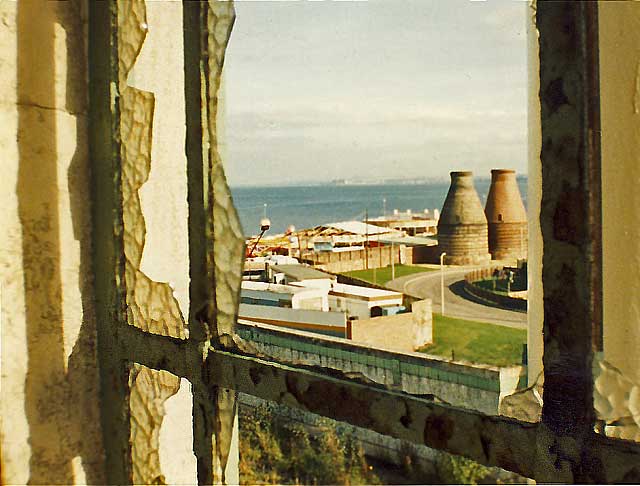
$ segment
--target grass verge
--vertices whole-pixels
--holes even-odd
[[[451,359],[453,353],[455,359],[496,366],[502,366],[517,365],[521,363],[523,345],[527,339],[526,329],[517,329],[486,323],[453,318],[433,313],[433,344],[423,347],[419,351]]]
[[[392,280],[392,269],[390,265],[382,268],[344,272],[345,275],[367,281],[368,282],[383,286]],[[405,276],[430,271],[434,271],[435,269],[425,267],[410,265],[403,265],[399,264],[395,266],[395,278],[399,278]]]

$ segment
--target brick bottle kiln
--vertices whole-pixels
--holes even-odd
[[[488,223],[489,251],[494,259],[526,258],[527,252],[527,217],[515,176],[515,170],[495,169],[491,171],[492,176],[491,183],[485,209],[485,213]]]
[[[469,171],[450,172],[451,183],[438,223],[438,243],[440,252],[446,252],[445,263],[457,265],[487,263],[491,257],[488,251],[488,229],[487,220],[479,198],[473,183],[473,173]]]

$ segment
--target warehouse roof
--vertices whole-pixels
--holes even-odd
[[[345,221],[341,222],[331,223],[324,225],[325,226],[337,229],[346,232],[359,235],[364,235],[368,234],[371,235],[395,233],[399,233],[398,231],[388,228],[365,223],[360,221]]]

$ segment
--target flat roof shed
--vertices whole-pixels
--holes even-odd
[[[300,264],[301,265],[286,264],[282,265],[274,265],[270,267],[274,272],[281,273],[295,280],[299,281],[319,279],[330,279],[335,280],[336,278],[334,275],[320,271],[309,266]]]

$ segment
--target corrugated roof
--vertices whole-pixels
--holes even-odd
[[[437,238],[422,237],[416,236],[390,236],[386,237],[382,237],[378,238],[378,241],[385,244],[403,245],[412,246],[434,246],[438,244]]]
[[[322,226],[334,228],[347,232],[359,235],[367,235],[365,234],[373,235],[389,233],[399,233],[398,231],[389,228],[377,226],[359,221],[344,221],[342,222],[330,223]]]
[[[335,279],[333,275],[317,270],[309,266],[301,264],[297,265],[291,264],[292,265],[285,264],[283,265],[274,265],[270,267],[276,272],[282,273],[299,281],[303,280],[322,279]]]

